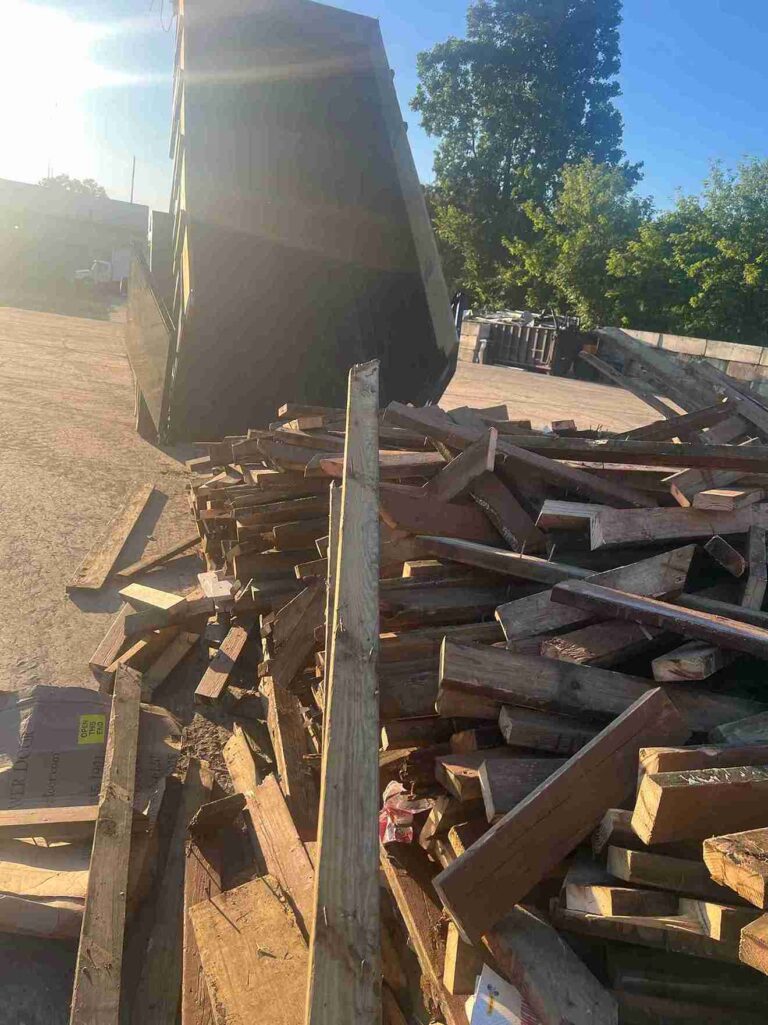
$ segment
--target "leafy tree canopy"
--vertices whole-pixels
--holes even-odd
[[[103,198],[108,198],[106,190],[94,180],[89,178],[83,179],[72,178],[66,173],[42,178],[37,184],[44,187],[82,195],[88,195]]]

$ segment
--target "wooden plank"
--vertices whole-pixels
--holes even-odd
[[[727,402],[719,402],[713,405],[686,414],[676,415],[665,420],[655,421],[642,427],[627,432],[622,436],[629,440],[670,440],[677,437],[682,439],[710,427],[723,422],[734,415],[734,407]]]
[[[288,689],[296,677],[310,660],[316,646],[315,637],[315,630],[323,625],[326,592],[324,581],[320,578],[309,585],[310,594],[294,624],[290,632],[290,642],[282,645],[275,656],[267,662],[268,674],[277,686]]]
[[[494,544],[498,542],[499,536],[480,509],[469,505],[456,505],[438,501],[420,493],[421,489],[391,491],[381,489],[380,494],[380,512],[383,522],[393,529],[404,530],[417,535],[427,531],[439,536],[451,537],[483,543]]]
[[[741,601],[742,606],[761,611],[768,581],[768,569],[766,565],[768,557],[766,553],[766,532],[764,528],[756,526],[752,526],[749,531],[747,541],[747,559],[749,570]]]
[[[654,500],[647,495],[612,481],[605,481],[586,472],[557,462],[499,439],[497,446],[497,457],[503,456],[503,465],[508,465],[512,474],[524,468],[560,485],[564,485],[606,504],[644,508],[655,506]],[[448,426],[435,424],[420,410],[415,410],[400,403],[393,402],[387,407],[386,418],[388,422],[418,430],[423,430],[424,434],[457,449],[463,449],[477,440],[481,432],[456,425]]]
[[[768,658],[768,631],[745,623],[687,609],[640,595],[630,594],[586,581],[570,581],[556,585],[552,592],[552,600],[588,611],[600,617],[608,616],[643,623],[702,640],[729,649]]]
[[[645,850],[639,851],[609,845],[607,852],[607,867],[610,875],[636,886],[648,886],[711,901],[729,901],[729,891],[713,882],[705,866],[701,861],[670,856]]]
[[[566,1022],[600,1025],[617,1025],[617,1010],[614,996],[600,984],[581,960],[551,926],[527,908],[515,907],[486,935],[484,943],[496,965],[522,994],[542,1025],[562,1025]],[[527,1015],[522,1021],[531,1021]]]
[[[425,478],[439,472],[445,463],[443,456],[436,452],[388,451],[384,450],[379,453],[379,473],[381,481],[389,481],[416,477]],[[343,474],[343,457],[339,455],[314,460],[317,471],[330,477],[341,478]]]
[[[566,762],[563,758],[514,758],[512,759],[486,759],[481,763],[478,776],[488,822],[493,823],[511,810]]]
[[[688,508],[661,508],[643,511],[606,509],[591,520],[590,539],[592,550],[635,544],[658,544],[669,541],[743,533],[747,533],[752,525],[768,526],[768,506],[764,503],[747,507],[731,512],[711,512]]]
[[[121,666],[117,671],[109,723],[101,790],[91,855],[87,895],[76,965],[69,1025],[117,1025],[119,1018],[127,884],[130,853],[139,723],[140,685],[137,675]]]
[[[263,1025],[299,1025],[303,1020],[305,992],[299,982],[305,974],[307,965],[307,949],[292,912],[281,896],[277,883],[269,875],[250,881],[193,906],[190,913],[216,1025],[233,1025],[256,1021]]]
[[[608,808],[621,803],[632,790],[636,774],[637,757],[640,746],[667,741],[680,742],[688,737],[688,730],[673,705],[658,688],[641,697],[496,825],[474,846],[435,879],[435,888],[465,937],[474,939],[486,932],[530,891],[532,887],[592,831]]]
[[[732,721],[719,724],[710,732],[710,739],[728,744],[768,743],[768,710],[756,714]]]
[[[220,700],[229,683],[229,678],[246,644],[253,624],[232,626],[199,683],[195,691],[194,697],[196,702],[207,704],[213,704]]]
[[[336,582],[342,506],[342,490],[338,482],[331,482],[329,494],[328,547],[326,575],[324,639],[324,653],[325,659],[322,683],[322,702],[324,708],[330,688],[328,669],[330,667],[333,642],[333,613],[336,591]],[[323,737],[323,748],[325,748],[328,734],[324,730]]]
[[[741,962],[768,976],[768,915],[764,915],[743,929],[741,935],[739,947],[739,958]]]
[[[182,630],[142,675],[142,701],[150,701],[156,689],[170,674],[200,639],[200,635]]]
[[[454,731],[454,724],[449,720],[442,719],[437,716],[425,716],[405,718],[388,722],[381,728],[381,750],[400,749],[410,747],[429,746],[433,744],[447,741]]]
[[[485,513],[489,520],[513,551],[532,552],[540,551],[546,549],[546,540],[544,535],[512,492],[494,473],[488,472],[477,477],[472,484],[471,489],[472,498]]]
[[[679,912],[697,920],[706,934],[716,940],[738,944],[742,929],[760,917],[760,911],[747,907],[735,907],[692,898],[681,898],[679,902]]]
[[[740,832],[706,838],[703,844],[703,859],[713,881],[732,890],[755,907],[763,909],[768,908],[768,828],[759,828]]]
[[[743,766],[669,772],[643,776],[638,790],[637,801],[632,820],[632,828],[645,843],[652,844],[684,839],[702,839],[719,833],[758,828],[765,820],[765,802],[768,791],[768,767]]]
[[[704,641],[699,640],[687,642],[652,660],[651,665],[654,680],[658,682],[671,682],[699,680],[705,679],[729,664],[734,660],[734,655]]]
[[[263,781],[245,794],[246,804],[267,870],[275,878],[290,901],[297,918],[297,922],[304,935],[308,937],[313,905],[314,872],[311,860],[299,836],[282,792],[275,776],[271,774]]]
[[[318,791],[310,766],[303,756],[311,753],[309,739],[302,715],[300,702],[295,695],[274,685],[271,680],[265,679],[263,689],[268,701],[267,723],[274,752],[278,778],[302,841],[312,841],[316,839],[318,826]]]
[[[710,557],[735,578],[742,577],[747,567],[746,560],[732,545],[719,535],[715,535],[705,543],[704,549]]]
[[[592,582],[638,594],[657,596],[679,593],[684,586],[695,550],[695,545],[687,545],[672,551],[597,574],[590,574],[586,577]],[[544,591],[499,606],[495,614],[509,642],[540,634],[559,632],[565,627],[582,625],[594,618],[590,613],[567,606],[560,607],[551,601],[551,591]],[[575,575],[569,579],[579,579]]]
[[[482,798],[479,774],[483,763],[488,759],[512,760],[517,758],[517,753],[507,746],[502,746],[496,748],[472,751],[467,753],[451,753],[434,757],[434,778],[459,801],[466,802]]]
[[[202,804],[209,800],[214,783],[214,776],[207,764],[192,758],[189,763],[174,824],[162,877],[158,884],[154,912],[154,921],[148,945],[148,954],[143,961],[140,979],[132,1003],[132,1020],[138,1024],[151,1021],[159,1025],[175,1025],[180,1007],[182,987],[184,903],[184,881],[188,847],[188,828],[191,820]]]
[[[181,1025],[213,1025],[215,1018],[211,1005],[190,915],[190,911],[193,906],[217,896],[222,892],[222,872],[224,853],[224,845],[221,835],[208,833],[190,840],[184,871],[183,949],[182,958]]]
[[[615,880],[601,864],[588,855],[578,852],[567,868],[560,895],[560,902],[569,910],[598,915],[675,915],[678,911],[678,896],[668,892],[618,886]]]
[[[587,530],[594,515],[607,508],[601,504],[565,501],[546,499],[542,506],[536,522],[537,526],[543,530]]]
[[[454,924],[449,922],[447,927],[445,961],[443,976],[443,982],[446,989],[451,995],[468,995],[474,992],[476,978],[482,969],[482,958],[473,945],[465,943]]]
[[[506,742],[512,746],[527,747],[556,754],[569,755],[573,754],[591,740],[598,732],[597,728],[565,716],[513,706],[502,706],[499,712],[499,727]]]
[[[324,744],[319,818],[320,824],[314,911],[311,933],[306,1018],[307,1025],[372,1020],[380,1013],[380,943],[378,878],[378,814],[379,804],[377,655],[379,635],[378,417],[379,363],[375,361],[354,367],[350,370],[341,515],[329,685],[324,711]]]
[[[121,589],[119,595],[135,609],[140,611],[144,609],[157,609],[169,612],[185,603],[186,599],[182,596],[145,585],[136,583],[131,583]]]
[[[705,468],[691,468],[679,471],[664,478],[664,484],[680,507],[687,508],[693,504],[697,495],[705,491],[726,488],[730,485],[741,482],[745,475],[743,470],[737,469]],[[759,444],[758,439],[750,438],[740,444],[742,448],[753,448]]]
[[[635,377],[631,377],[621,373],[605,361],[592,353],[583,351],[579,353],[579,358],[613,383],[633,394],[663,416],[668,418],[672,421],[677,420],[676,409],[656,395],[651,386]]]
[[[648,854],[648,850],[631,828],[632,811],[627,809],[614,809],[607,811],[591,838],[591,846],[595,854],[600,854],[612,846],[634,851],[644,851]],[[658,845],[653,853],[679,859],[689,860],[694,859],[700,864],[700,844],[694,840],[679,843]]]
[[[428,859],[425,851],[416,845],[392,845],[391,853],[381,846],[381,865],[389,887],[404,921],[420,966],[424,982],[425,995],[428,999],[429,1010],[437,1014],[446,1025],[468,1025],[463,998],[449,994],[443,983],[445,956],[445,942],[441,924],[444,912],[435,895],[431,882],[435,875],[435,868]]]
[[[550,585],[565,579],[581,579],[591,575],[590,571],[549,560],[459,539],[437,537],[433,535],[419,535],[416,539],[424,548],[426,552],[439,558],[458,562],[522,580],[528,580]]]
[[[114,679],[114,672],[111,667],[118,657],[130,644],[125,632],[125,619],[130,607],[125,602],[112,620],[106,633],[89,660],[89,667],[93,676],[102,686],[111,687]]]
[[[479,439],[452,459],[448,449],[440,453],[447,461],[444,467],[425,484],[423,489],[426,494],[442,502],[448,502],[467,493],[475,479],[487,471],[492,472],[494,467],[498,432],[493,428],[489,428]]]
[[[761,489],[720,488],[716,489],[703,490],[694,495],[692,504],[695,509],[710,511],[734,511],[761,502],[765,501],[765,491]]]
[[[664,632],[633,623],[610,620],[590,625],[558,636],[541,639],[539,652],[545,657],[605,668],[657,648]]]
[[[764,473],[768,471],[768,448],[761,444],[734,445],[730,444],[678,443],[631,441],[609,439],[559,438],[543,436],[528,436],[515,438],[516,446],[530,455],[535,454],[555,460],[565,460],[612,463],[631,465],[733,470],[745,473]]]
[[[768,743],[750,745],[713,745],[694,747],[684,747],[662,748],[654,747],[641,749],[639,756],[639,764],[640,772],[649,774],[696,769],[768,764]]]
[[[163,565],[178,555],[189,550],[200,543],[200,536],[195,533],[153,555],[146,556],[116,571],[114,575],[121,580],[130,579],[156,567]]]
[[[105,534],[88,553],[65,588],[68,593],[77,590],[98,590],[103,587],[133,529],[155,489],[152,485],[143,485],[136,491],[110,521]]]

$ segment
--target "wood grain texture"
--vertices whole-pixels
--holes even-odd
[[[93,676],[101,686],[111,686],[114,679],[114,673],[110,668],[112,664],[130,644],[125,632],[125,618],[130,609],[128,603],[123,604],[112,620],[106,633],[89,660],[89,667]]]
[[[420,535],[415,539],[423,545],[426,552],[440,558],[488,570],[522,580],[528,580],[552,585],[566,579],[582,579],[591,575],[590,571],[545,559],[459,539],[437,537],[433,535]]]
[[[190,915],[190,908],[221,894],[221,873],[224,853],[221,835],[206,833],[196,837],[190,842],[184,869],[184,898],[181,1015],[181,1025],[213,1025],[215,1018],[211,1005]]]
[[[742,930],[739,947],[739,960],[764,974],[768,975],[768,915],[763,915],[754,922],[748,925]]]
[[[275,756],[278,779],[299,833],[304,842],[316,840],[318,825],[318,789],[311,768],[303,756],[313,752],[302,715],[299,699],[293,694],[279,687],[267,678],[262,686],[268,701],[267,723]]]
[[[436,878],[434,886],[466,938],[480,937],[505,915],[552,868],[591,833],[607,809],[621,803],[632,790],[636,776],[639,747],[666,741],[683,742],[690,733],[676,710],[660,688],[641,697],[484,835],[475,845]]]
[[[71,580],[65,587],[68,592],[81,589],[90,590],[99,590],[104,585],[128,538],[151,496],[154,490],[153,485],[143,485],[136,491],[110,521],[105,536],[98,541],[85,557]]]
[[[331,1025],[376,1020],[380,1013],[381,995],[378,874],[378,808],[379,804],[377,656],[379,633],[378,588],[379,571],[378,466],[378,361],[373,361],[350,370],[339,546],[333,617],[333,637],[324,720],[324,744],[315,893],[310,950],[306,1014],[307,1025]]]
[[[247,642],[252,626],[235,625],[231,627],[220,647],[200,681],[195,691],[195,701],[200,703],[211,704],[218,701],[228,686],[230,676]]]
[[[473,499],[483,511],[513,552],[534,552],[546,550],[546,538],[508,486],[494,473],[488,472],[479,476],[473,483],[470,490]]]
[[[474,481],[485,472],[493,471],[498,433],[494,428],[490,428],[477,440],[452,459],[450,450],[444,448],[440,455],[449,460],[446,464],[423,488],[425,493],[443,502],[448,502],[467,493]]]
[[[635,886],[647,886],[705,900],[725,902],[732,902],[728,890],[712,881],[706,867],[701,861],[690,858],[675,857],[647,850],[632,850],[617,846],[609,846],[607,850],[607,868],[611,875]]]
[[[116,673],[98,812],[91,855],[87,896],[76,966],[69,1025],[118,1025],[121,999],[120,985],[124,935],[126,898],[131,841],[140,702],[140,683],[135,673],[120,666]]]
[[[768,527],[768,504],[762,503],[729,512],[712,512],[695,509],[671,508],[661,508],[643,511],[607,509],[595,515],[590,524],[591,550],[636,544],[659,544],[665,541],[684,540],[721,535],[746,533],[752,525]]]
[[[756,907],[763,909],[768,908],[768,827],[717,836],[705,839],[703,845],[703,856],[704,862],[713,880],[721,885],[729,888]]]

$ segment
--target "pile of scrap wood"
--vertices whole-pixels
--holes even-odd
[[[561,423],[542,432],[500,410],[414,408],[392,403],[379,414],[375,363],[352,369],[348,410],[285,405],[269,428],[208,445],[189,495],[207,566],[196,591],[183,597],[132,586],[107,659],[91,667],[119,683],[132,666],[140,692],[152,693],[164,653],[202,637],[212,657],[194,692],[201,709],[263,715],[265,730],[245,718],[223,750],[233,793],[216,792],[204,766],[191,764],[174,833],[176,856],[159,894],[171,917],[156,916],[138,987],[129,994],[136,1022],[208,1022],[334,1023],[439,1021],[453,1025],[495,1020],[544,1023],[754,1022],[768,991],[768,744],[766,568],[768,409],[710,368],[680,370],[658,350],[648,350],[654,393],[666,395],[664,419],[618,436]],[[105,939],[83,929],[74,1007],[106,967]],[[98,826],[124,792],[103,789],[92,862],[110,838]],[[153,644],[173,633],[164,651],[139,664],[130,640]]]

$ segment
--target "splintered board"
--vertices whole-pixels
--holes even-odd
[[[98,590],[103,587],[136,523],[141,515],[154,490],[153,485],[142,485],[112,519],[104,536],[88,553],[71,580],[66,586],[67,593],[78,590]]]

